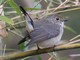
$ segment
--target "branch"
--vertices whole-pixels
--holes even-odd
[[[80,5],[75,5],[71,6],[61,7],[58,9],[57,10],[57,11],[68,10],[68,9],[80,8]],[[40,10],[33,12],[35,11],[31,12],[27,12],[30,14],[37,14],[42,13],[46,11],[53,11],[57,8],[51,8],[47,10]],[[76,10],[77,9],[75,9],[75,10]]]
[[[23,52],[21,52],[14,54],[7,55],[1,58],[8,59],[15,59],[13,60],[26,57],[36,55],[40,54],[47,53],[55,51],[59,51],[72,49],[79,48],[80,48],[80,43],[75,43],[77,44],[65,45],[67,44],[58,46],[57,45],[54,49],[53,47],[41,49],[39,50],[34,50]]]

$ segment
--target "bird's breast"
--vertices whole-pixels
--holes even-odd
[[[40,42],[39,41],[39,46],[42,48],[53,47],[54,45],[58,45],[61,44],[61,41],[60,41],[63,34],[63,29],[64,31],[63,27],[60,27],[60,34],[59,35],[48,40],[47,40]]]

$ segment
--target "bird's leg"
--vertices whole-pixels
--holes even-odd
[[[53,47],[53,51],[56,46],[55,44]]]
[[[41,49],[40,48],[37,42],[37,51]]]

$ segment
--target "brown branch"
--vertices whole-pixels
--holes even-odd
[[[80,5],[72,5],[74,6],[69,6],[61,7],[57,10],[61,10],[59,11],[64,10],[76,8],[80,8]],[[55,9],[56,8],[51,8],[47,10],[39,10],[35,12],[34,11],[30,13],[29,11],[29,14],[37,14],[42,13],[46,11],[54,11]]]
[[[67,45],[63,45],[57,46],[54,48],[53,47],[42,49],[38,50],[34,50],[30,51],[22,52],[14,54],[7,55],[2,58],[7,59],[15,59],[13,60],[26,57],[36,55],[46,53],[56,51],[68,50],[71,49],[80,48],[80,43],[76,43],[76,44]]]

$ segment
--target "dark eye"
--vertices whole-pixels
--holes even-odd
[[[58,16],[57,18],[56,16],[56,20],[59,20]]]

